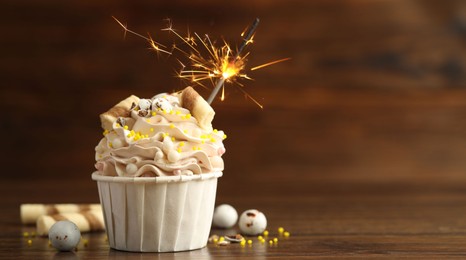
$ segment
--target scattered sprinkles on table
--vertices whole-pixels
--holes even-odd
[[[257,241],[255,242],[251,239],[246,239],[240,234],[233,236],[219,236],[214,234],[209,237],[209,243],[215,244],[219,246],[224,246],[229,244],[238,243],[242,247],[246,246],[251,247],[255,244],[264,245],[268,241],[269,246],[277,247],[279,243],[279,237],[274,237],[270,239],[266,239],[270,234],[268,230],[264,230],[261,235],[257,235]],[[287,231],[282,227],[277,228],[277,235],[283,237],[288,238],[290,235],[289,231]]]

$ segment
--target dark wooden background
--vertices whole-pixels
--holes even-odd
[[[244,83],[247,91],[265,105],[262,111],[231,86],[227,88],[227,100],[213,103],[216,114],[214,126],[227,132],[224,177],[220,178],[217,202],[235,204],[240,211],[250,208],[264,209],[272,226],[286,225],[303,237],[302,254],[389,253],[398,250],[408,254],[410,250],[395,246],[403,237],[373,245],[374,237],[364,238],[367,234],[413,236],[420,252],[462,254],[457,241],[466,241],[466,76],[466,1],[347,0],[343,1],[236,1],[52,1],[3,1],[0,10],[0,108],[3,112],[0,134],[3,145],[0,157],[2,179],[0,201],[9,211],[2,222],[4,226],[18,226],[18,204],[26,202],[90,202],[98,200],[96,185],[90,179],[94,161],[94,148],[101,137],[99,114],[130,94],[146,97],[184,87],[185,83],[173,77],[177,65],[176,60],[151,52],[145,40],[129,35],[124,39],[122,30],[110,16],[116,16],[136,32],[148,33],[161,42],[172,41],[160,29],[165,26],[164,18],[172,18],[175,28],[183,32],[187,29],[239,44],[239,34],[256,16],[261,19],[249,60],[251,66],[286,57],[293,60],[250,73],[254,81]],[[356,244],[336,238],[355,234]],[[422,240],[430,234],[432,238],[428,243]],[[209,92],[200,90],[206,98]],[[333,240],[324,240],[334,234]]]

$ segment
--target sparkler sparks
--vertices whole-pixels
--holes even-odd
[[[188,61],[185,63],[178,59],[182,67],[177,76],[194,84],[207,88],[205,81],[209,82],[215,87],[207,100],[209,104],[214,100],[221,87],[222,91],[221,101],[225,99],[225,83],[232,83],[248,98],[261,108],[264,108],[259,102],[243,89],[245,87],[237,80],[241,79],[252,80],[244,71],[248,70],[252,71],[285,61],[290,60],[290,58],[286,58],[273,61],[248,69],[246,67],[249,52],[242,54],[246,46],[252,43],[259,21],[257,17],[251,25],[241,35],[244,39],[241,45],[235,53],[225,40],[221,46],[217,46],[215,40],[213,43],[207,33],[201,38],[195,31],[192,36],[188,31],[187,35],[183,36],[174,29],[170,19],[168,22],[168,26],[162,30],[173,34],[182,43],[178,44],[174,43],[170,50],[164,45],[153,40],[150,35],[146,37],[131,30],[117,19],[113,17],[120,26],[124,29],[125,35],[128,32],[144,39],[148,41],[152,49],[159,53],[164,53],[172,56],[176,52],[181,54]]]

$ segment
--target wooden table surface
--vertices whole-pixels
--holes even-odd
[[[0,187],[0,259],[57,259],[240,258],[367,258],[429,258],[466,257],[466,5],[464,1],[345,0],[341,1],[212,1],[167,2],[69,1],[50,0],[46,1],[4,1],[0,10],[0,108],[3,112],[0,133],[4,148],[0,150],[0,164],[2,168]],[[188,252],[153,254],[126,253],[109,249],[104,233],[82,234],[90,243],[71,253],[57,253],[44,238],[23,236],[23,232],[33,232],[34,227],[20,225],[19,204],[24,203],[98,203],[97,187],[90,177],[94,167],[94,148],[101,137],[98,115],[132,93],[145,98],[158,93],[183,88],[186,84],[173,77],[177,64],[176,59],[152,53],[143,39],[127,35],[126,39],[112,15],[127,23],[130,28],[143,34],[147,32],[162,42],[170,41],[169,35],[159,31],[165,24],[163,19],[169,17],[180,32],[194,31],[237,44],[241,41],[239,34],[256,16],[261,19],[249,59],[250,67],[272,60],[291,56],[291,61],[248,73],[255,80],[242,82],[246,90],[265,106],[262,110],[244,98],[234,86],[227,86],[227,100],[212,103],[216,113],[214,126],[227,132],[224,176],[219,181],[216,204],[229,203],[240,212],[254,207],[266,213],[271,238],[277,236],[277,227],[283,227],[292,234],[288,239],[278,236],[279,244],[272,246],[260,244],[255,237],[252,247],[235,244],[223,247],[210,244],[205,248]],[[236,232],[213,229],[212,234]],[[200,93],[207,97],[210,91],[199,88]]]
[[[400,257],[443,258],[450,256],[465,256],[466,230],[465,209],[466,197],[463,183],[452,184],[430,182],[408,185],[400,183],[380,184],[341,182],[336,183],[326,182],[311,183],[308,187],[309,191],[306,195],[294,194],[281,183],[266,182],[262,184],[272,189],[266,194],[248,196],[246,191],[238,192],[233,196],[222,192],[223,181],[221,178],[217,202],[233,204],[239,212],[249,208],[259,208],[267,215],[270,238],[277,237],[280,241],[275,245],[261,244],[254,236],[252,246],[241,247],[238,243],[225,246],[210,244],[205,248],[188,252],[168,253],[129,253],[110,249],[107,243],[105,233],[93,233],[83,234],[83,239],[90,241],[87,246],[80,242],[77,252],[69,253],[59,253],[48,245],[48,239],[40,237],[23,237],[24,232],[34,233],[35,228],[21,225],[19,219],[19,209],[16,201],[49,202],[54,201],[95,202],[99,199],[93,181],[74,181],[72,185],[63,181],[40,181],[33,184],[25,185],[14,182],[4,182],[0,185],[4,202],[1,218],[0,256],[5,257],[18,256],[22,259],[107,259],[120,259],[185,258],[204,259],[222,257],[266,258],[315,257],[333,257],[350,258],[373,257],[402,258]],[[211,234],[234,234],[239,230],[236,226],[233,230],[222,230],[212,229]],[[291,232],[291,236],[286,238],[278,236],[277,227],[283,227]],[[292,182],[287,185],[299,187],[299,182]],[[58,200],[56,194],[61,194]],[[33,241],[30,246],[28,240]]]

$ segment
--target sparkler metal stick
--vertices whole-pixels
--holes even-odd
[[[252,24],[247,32],[242,44],[238,50],[232,62],[233,63],[235,63],[240,56],[241,53],[249,42],[250,42],[258,25],[259,25],[259,18],[256,18]],[[218,80],[218,81],[216,85],[211,94],[207,100],[208,103],[211,104],[217,95],[220,89],[223,85],[225,81],[228,78],[224,77],[223,77]]]

